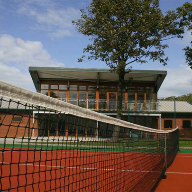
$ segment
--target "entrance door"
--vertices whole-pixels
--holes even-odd
[[[108,109],[111,111],[117,110],[117,93],[115,92],[109,92],[109,96],[108,99],[109,97],[108,104]]]

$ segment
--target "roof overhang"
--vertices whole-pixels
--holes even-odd
[[[72,68],[50,67],[29,67],[29,71],[31,75],[32,79],[37,90],[38,92],[40,89],[40,81],[45,80],[60,80],[81,81],[88,81],[97,82],[99,78],[99,82],[118,82],[118,76],[116,73],[112,72],[108,69],[85,68]],[[126,73],[125,77],[125,81],[130,81],[132,78],[131,82],[153,83],[155,84],[156,88],[157,92],[158,91],[167,74],[167,71],[151,70],[132,70],[128,73]]]

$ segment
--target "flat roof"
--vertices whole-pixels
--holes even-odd
[[[60,80],[81,81],[92,81],[97,82],[98,79],[100,83],[101,82],[118,82],[118,75],[110,70],[111,69],[88,68],[75,68],[53,67],[32,67],[32,66],[28,68],[37,91],[41,90],[40,89],[40,81],[43,80]],[[153,70],[132,70],[128,73],[126,73],[125,77],[125,81],[129,81],[131,77],[132,78],[131,82],[153,83],[155,83],[157,89],[158,91],[167,74],[167,71]]]

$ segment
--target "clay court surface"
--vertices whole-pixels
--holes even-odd
[[[182,153],[184,154],[177,154],[177,155],[173,163],[167,170],[167,179],[161,180],[155,192],[191,192],[192,190],[192,154],[186,154]]]
[[[137,187],[137,185],[142,185],[144,189],[153,186],[153,183],[147,183],[151,178],[156,179],[159,177],[160,172],[155,171],[157,166],[161,169],[163,158],[162,154],[158,153],[114,152],[79,151],[69,150],[46,150],[26,150],[22,149],[22,151],[16,150],[12,151],[6,147],[3,151],[0,151],[0,161],[1,165],[0,169],[1,181],[0,185],[1,191],[19,191],[19,192],[26,191],[95,191],[96,189],[99,191],[134,191]]]

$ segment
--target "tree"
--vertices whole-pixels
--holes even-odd
[[[186,3],[182,6],[178,8],[177,9],[177,14],[179,15],[180,19],[180,26],[186,26],[188,31],[192,30],[192,3],[188,3],[188,2]],[[186,61],[192,70],[192,48],[189,46],[188,46],[182,50],[186,51],[185,52]],[[192,40],[191,42],[190,41],[192,47]]]
[[[165,56],[164,49],[169,46],[162,41],[175,37],[181,38],[181,35],[184,31],[183,27],[179,26],[177,14],[175,11],[168,11],[164,16],[159,6],[159,0],[93,0],[89,7],[85,10],[81,9],[81,19],[72,22],[76,25],[78,31],[83,34],[90,37],[92,44],[88,44],[86,48],[82,51],[88,55],[84,55],[79,60],[79,62],[83,61],[86,57],[89,60],[97,60],[98,59],[105,62],[110,67],[111,71],[115,72],[119,75],[118,91],[118,95],[117,118],[121,119],[122,111],[122,99],[124,87],[124,75],[129,72],[131,68],[131,64],[135,62],[146,63],[148,58],[153,61],[157,60],[164,65],[166,65],[169,58]]]

